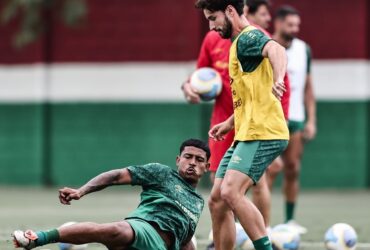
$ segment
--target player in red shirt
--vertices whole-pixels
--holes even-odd
[[[229,50],[232,42],[228,39],[222,39],[216,31],[209,31],[206,35],[203,41],[198,58],[197,64],[197,68],[206,67],[211,67],[217,70],[221,76],[223,84],[221,93],[217,97],[215,101],[211,118],[211,127],[227,119],[231,115],[233,114],[233,109],[231,92],[229,74],[228,70]],[[211,181],[213,182],[215,173],[223,156],[233,141],[234,137],[234,131],[227,134],[224,141],[218,142],[210,139],[209,144],[212,154],[210,160]],[[183,84],[184,95],[185,95],[188,102],[195,104],[200,102],[200,97],[191,87],[188,81]]]

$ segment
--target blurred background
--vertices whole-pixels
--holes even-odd
[[[187,105],[179,87],[194,69],[201,42],[208,29],[208,25],[201,12],[194,8],[193,1],[183,0],[110,0],[18,1],[1,1],[0,54],[0,185],[79,185],[98,173],[113,168],[150,162],[161,162],[173,166],[179,143],[190,136],[206,139],[212,105],[205,103],[201,105]],[[369,19],[370,5],[368,0],[319,0],[273,0],[272,11],[284,3],[296,7],[301,13],[302,21],[300,37],[311,46],[313,53],[313,74],[318,114],[318,134],[315,140],[307,144],[304,156],[301,181],[303,189],[334,188],[364,189],[370,186],[369,132],[370,108],[370,23]],[[209,185],[206,179],[203,185]]]

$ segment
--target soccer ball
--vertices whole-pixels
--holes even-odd
[[[327,231],[325,235],[325,247],[329,250],[354,250],[356,247],[357,239],[357,235],[355,231],[350,225],[343,223],[337,223],[330,227]]]
[[[254,246],[253,243],[249,237],[244,230],[241,224],[237,222],[235,223],[236,231],[236,247],[237,249],[246,250],[254,250]]]
[[[192,74],[190,79],[190,83],[193,89],[195,89],[199,94],[202,100],[207,101],[209,101],[217,97],[220,93],[222,89],[222,80],[220,75],[215,69],[207,67],[203,67],[198,69]]]
[[[236,233],[236,249],[241,250],[254,250],[254,246],[253,243],[249,237],[244,230],[242,226],[239,222],[237,222],[235,223]],[[213,241],[213,231],[211,230],[209,234],[209,240],[212,241]]]
[[[299,248],[300,238],[299,234],[293,227],[286,224],[279,224],[272,229],[271,234],[271,238],[272,246],[274,250],[296,250]]]
[[[68,243],[59,243],[58,245],[60,250],[83,250],[87,249],[88,245],[89,244],[76,245]],[[72,225],[76,223],[77,222],[67,222],[60,226],[61,228],[64,227]]]

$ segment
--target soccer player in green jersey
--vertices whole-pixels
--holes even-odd
[[[19,230],[14,231],[13,238],[16,247],[30,249],[50,243],[61,242],[75,244],[83,244],[93,242],[101,243],[111,250],[121,250],[126,249],[139,250],[188,250],[195,249],[191,239],[194,234],[199,218],[204,206],[204,200],[195,189],[201,177],[209,168],[208,160],[210,156],[210,150],[205,142],[195,139],[190,139],[183,142],[180,148],[180,154],[176,157],[177,172],[167,166],[155,163],[133,166],[121,169],[112,170],[101,174],[92,179],[80,188],[76,189],[66,187],[59,190],[59,199],[62,204],[70,205],[72,200],[78,200],[90,193],[101,190],[109,186],[130,184],[143,186],[139,207],[126,217],[123,221],[101,224],[89,222],[79,223],[47,231],[35,231],[28,230],[24,232]]]

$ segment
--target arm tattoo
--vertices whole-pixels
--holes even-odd
[[[92,179],[80,188],[82,196],[83,196],[89,193],[98,191],[112,185],[118,184],[117,182],[119,178],[121,170],[117,169],[118,170],[112,170],[101,174]]]

